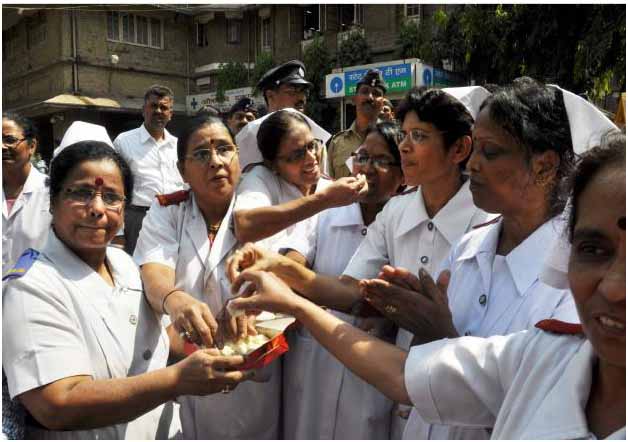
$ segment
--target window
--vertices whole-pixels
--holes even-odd
[[[163,48],[162,34],[163,20],[127,13],[111,11],[107,13],[107,38],[112,41],[121,42],[156,48]]]
[[[263,18],[261,26],[261,32],[262,36],[261,41],[261,47],[262,51],[271,51],[271,18]]]
[[[361,5],[338,5],[338,20],[340,27],[340,31],[346,31],[354,25],[358,25],[362,24],[363,20],[363,10]]]
[[[320,32],[320,5],[308,5],[303,8],[303,39],[306,40],[313,38],[316,32]]]
[[[241,21],[237,20],[227,20],[227,43],[232,44],[239,44],[241,40]]]
[[[196,26],[196,43],[198,47],[204,47],[208,46],[208,26],[207,24],[197,23]]]
[[[29,49],[45,41],[47,36],[46,19],[46,15],[44,11],[40,11],[32,17],[30,17],[26,20],[27,38],[27,48]]]
[[[13,26],[5,31],[3,31],[2,44],[3,42],[3,60],[13,57],[18,53],[18,49],[20,40],[18,37],[18,30],[17,26]]]
[[[421,10],[421,6],[418,4],[407,4],[406,7],[406,17],[420,17]]]

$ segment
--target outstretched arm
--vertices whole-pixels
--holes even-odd
[[[245,296],[232,301],[233,307],[238,309],[253,310],[257,309],[289,314],[302,323],[321,344],[354,373],[374,386],[394,401],[410,404],[404,381],[404,370],[407,353],[395,346],[380,340],[338,319],[313,303],[297,295],[280,279],[272,273],[260,271],[245,270],[233,283],[234,290],[238,291],[246,281],[250,283],[245,290]]]

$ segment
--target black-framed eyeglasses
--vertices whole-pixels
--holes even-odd
[[[294,150],[289,154],[281,156],[278,155],[276,158],[285,161],[289,163],[295,163],[303,161],[305,157],[307,152],[313,153],[317,154],[323,144],[323,141],[319,139],[314,139],[302,147],[302,148]]]
[[[403,142],[409,135],[410,140],[413,145],[417,145],[421,144],[425,142],[429,139],[432,134],[436,133],[441,135],[446,133],[446,131],[439,131],[427,132],[420,129],[413,129],[408,132],[401,130],[398,133],[397,143]]]
[[[212,156],[212,151],[225,164],[229,164],[233,159],[238,150],[236,145],[229,144],[225,144],[209,149],[200,149],[196,150],[190,154],[185,156],[185,158],[203,165],[211,162]]]
[[[22,138],[17,138],[10,135],[6,135],[8,136],[2,136],[2,142],[3,146],[6,146],[12,148],[16,146],[23,141],[27,139],[26,137]]]
[[[100,195],[104,205],[107,209],[118,211],[122,208],[127,198],[114,192],[102,192],[92,188],[86,187],[77,187],[75,188],[66,188],[64,192],[66,199],[73,202],[84,206],[88,204],[98,195]]]
[[[393,159],[386,157],[372,157],[365,152],[358,151],[351,153],[354,163],[361,167],[366,167],[370,161],[374,168],[382,172],[387,172],[391,167],[400,165],[400,163]]]

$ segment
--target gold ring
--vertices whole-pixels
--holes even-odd
[[[230,393],[231,389],[230,389],[229,385],[225,385],[222,389],[221,392],[222,394],[226,394]]]
[[[184,330],[184,331],[180,333],[180,337],[186,339],[191,342],[192,342],[192,333],[186,330]]]
[[[387,305],[384,309],[387,313],[392,314],[393,314],[397,313],[397,309],[396,307],[391,305]]]

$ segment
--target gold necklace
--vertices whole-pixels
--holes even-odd
[[[221,223],[220,221],[219,223],[215,224],[211,224],[207,226],[207,230],[208,234],[216,235],[219,230]]]

